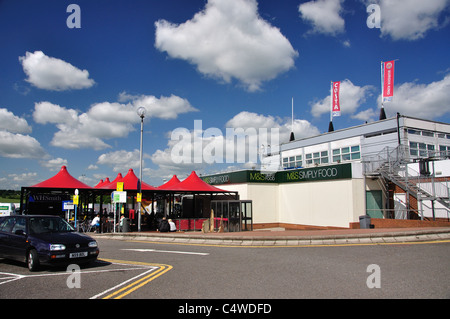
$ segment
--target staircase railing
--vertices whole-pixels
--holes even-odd
[[[402,145],[395,148],[391,148],[387,147],[374,156],[362,158],[363,168],[365,176],[377,176],[394,183],[405,191],[409,193],[419,200],[435,200],[442,204],[448,211],[450,208],[450,193],[448,181],[443,182],[435,180],[435,176],[423,176],[406,164],[411,163],[409,157],[409,147]]]

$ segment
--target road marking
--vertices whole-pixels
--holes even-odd
[[[23,275],[10,273],[0,272],[0,275],[6,275],[6,277],[0,277],[0,285],[11,282],[17,280],[21,279],[26,276]]]
[[[123,271],[146,270],[142,273],[123,282],[92,297],[89,299],[96,299],[106,294],[111,293],[102,299],[108,299],[112,298],[116,299],[120,299],[147,284],[153,280],[164,274],[174,267],[170,265],[149,263],[141,262],[127,261],[107,259],[103,258],[97,262],[107,262],[118,265],[122,265],[135,266],[126,268],[124,267],[117,269],[95,270],[82,270],[80,274],[114,272]],[[0,272],[0,285],[25,278],[57,276],[68,276],[70,273],[65,272],[23,275],[19,274]],[[127,284],[128,285],[118,290],[115,290]]]
[[[67,272],[48,273],[38,274],[32,274],[26,275],[10,273],[0,272],[0,281],[0,285],[17,280],[28,278],[44,277],[57,276],[67,276],[71,274]],[[130,271],[148,269],[148,267],[135,267],[131,268],[121,268],[117,269],[97,270],[81,270],[79,274],[103,273],[108,272],[115,272]],[[1,275],[5,275],[5,277],[1,276]]]
[[[147,249],[120,249],[123,250],[129,251],[144,252],[156,252],[167,253],[182,254],[197,255],[206,256],[210,254],[208,253],[193,252],[183,251],[169,251],[165,250]]]
[[[102,259],[102,260],[113,263],[118,263],[136,265],[140,265],[149,266],[149,270],[139,275],[125,281],[120,284],[94,296],[89,299],[95,299],[120,287],[127,283],[132,282],[132,283],[102,298],[105,299],[120,299],[147,284],[153,280],[164,274],[173,268],[173,266],[164,264],[159,264],[139,262],[124,261],[107,259]],[[144,276],[143,278],[139,279],[137,278]]]

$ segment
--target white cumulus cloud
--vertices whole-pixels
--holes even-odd
[[[161,19],[155,23],[156,29],[156,36],[155,45],[157,49],[167,53],[170,57],[185,60],[195,65],[200,73],[229,83],[235,78],[250,91],[260,90],[263,82],[271,80],[294,66],[294,60],[298,55],[286,37],[282,34],[278,28],[274,27],[260,17],[256,0],[209,0],[204,10],[196,14],[192,19],[177,25]]]
[[[204,170],[213,165],[234,165],[238,164],[248,168],[258,165],[258,157],[262,147],[276,146],[280,143],[289,141],[291,129],[291,119],[282,119],[278,117],[264,115],[243,110],[225,123],[226,129],[204,127],[200,124],[194,125],[194,129],[178,128],[168,133],[169,138],[166,149],[155,151],[151,157],[153,163],[158,166],[157,175],[162,176],[168,176],[173,173],[187,175],[193,170]],[[306,120],[296,119],[294,123],[294,131],[296,139],[320,134],[318,129]]]
[[[442,80],[424,84],[413,82],[407,82],[394,87],[394,96],[392,102],[384,103],[384,105],[386,112],[392,115],[398,112],[403,115],[407,115],[420,118],[431,119],[435,119],[446,114],[450,113],[450,74],[447,74]],[[378,99],[378,104],[381,105],[381,95]]]
[[[26,52],[25,56],[18,57],[21,63],[24,71],[28,77],[26,81],[30,83],[34,86],[41,89],[56,91],[61,91],[73,89],[83,89],[92,87],[95,83],[95,81],[89,78],[89,72],[86,70],[81,70],[69,63],[57,58],[47,56],[41,51],[35,51],[34,53]]]
[[[45,151],[41,146],[39,142],[34,138],[28,135],[19,134],[15,134],[10,132],[0,130],[0,156],[10,158],[40,158],[48,156]]]
[[[0,157],[15,158],[40,158],[47,157],[48,155],[35,138],[24,134],[31,133],[32,129],[26,120],[17,116],[5,108],[0,108]]]
[[[345,32],[345,20],[341,17],[343,0],[316,0],[300,4],[299,9],[300,17],[307,22],[311,24],[313,28],[310,32],[313,33],[321,33],[334,36],[334,35]]]
[[[132,101],[128,103],[108,102],[94,103],[87,112],[81,114],[77,111],[73,109],[69,109],[46,101],[35,103],[35,109],[33,113],[33,118],[37,124],[55,124],[58,130],[54,135],[50,145],[70,149],[77,149],[86,148],[98,150],[112,147],[103,140],[115,138],[122,138],[127,137],[130,132],[136,130],[136,124],[140,122],[140,119],[136,112],[138,107],[143,106],[147,108],[147,117],[152,117],[164,119],[175,119],[180,114],[190,112],[197,111],[188,101],[177,96],[163,97],[157,98],[153,96],[142,95],[134,96],[123,93],[118,97],[122,101]]]
[[[197,112],[198,110],[191,105],[188,100],[174,95],[173,94],[169,97],[161,96],[160,98],[150,95],[133,95],[122,92],[119,96],[119,102],[131,102],[134,107],[138,107],[141,106],[146,108],[146,117],[158,118],[163,119],[176,119],[178,115],[190,112]],[[136,114],[135,110],[133,114]]]
[[[140,165],[140,151],[136,149],[132,151],[121,150],[102,154],[98,157],[97,164],[106,165],[112,167],[114,172],[121,172],[124,177],[130,168],[134,169],[136,175],[138,174],[138,170]],[[149,156],[143,153],[143,158],[149,158]],[[143,160],[143,165],[145,162]]]
[[[449,7],[450,1],[446,0],[380,0],[379,2],[381,13],[381,36],[389,36],[394,40],[417,40],[423,38],[429,30],[440,28],[439,16]],[[444,20],[448,22],[449,16]]]
[[[5,108],[0,108],[0,130],[4,130],[13,133],[31,133],[32,129],[31,127],[26,120],[17,116],[13,113],[9,111]]]

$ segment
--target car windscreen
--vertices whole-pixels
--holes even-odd
[[[47,217],[37,216],[35,217],[30,217],[29,223],[30,233],[33,234],[51,233],[56,232],[70,232],[75,230],[65,221],[61,218],[57,217]]]

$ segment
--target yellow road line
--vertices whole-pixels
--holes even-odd
[[[173,268],[173,266],[164,264],[147,263],[143,262],[125,261],[120,260],[104,259],[102,258],[103,261],[114,263],[119,263],[135,265],[143,265],[155,267],[158,267],[159,269],[142,278],[141,278],[122,288],[104,297],[103,299],[120,299],[147,284],[153,280],[166,273]]]

